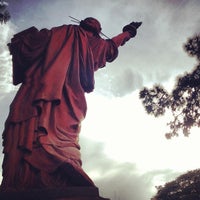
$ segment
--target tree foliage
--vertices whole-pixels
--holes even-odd
[[[7,22],[11,18],[10,14],[7,9],[8,3],[4,1],[1,0],[0,3],[0,23],[2,24]]]
[[[157,194],[151,199],[154,200],[199,200],[200,198],[200,169],[195,170],[191,171],[190,171],[178,177],[173,181],[167,183],[163,186],[158,186],[157,189]]]
[[[196,57],[198,61],[198,64],[191,73],[185,73],[183,76],[177,77],[177,82],[171,93],[169,93],[165,90],[163,86],[159,85],[155,85],[153,88],[149,89],[145,87],[140,92],[139,96],[142,101],[144,107],[148,114],[151,114],[157,117],[165,114],[166,110],[171,110],[174,119],[167,124],[170,128],[170,132],[165,134],[168,139],[174,136],[178,136],[180,130],[187,137],[190,133],[191,128],[195,126],[200,127],[200,35],[195,35],[187,41],[184,45],[184,49],[188,54],[188,55]]]

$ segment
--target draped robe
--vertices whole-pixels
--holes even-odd
[[[118,56],[118,48],[112,40],[105,40],[96,36],[89,36],[81,27],[74,25],[64,25],[59,27],[55,27],[49,30],[43,29],[39,31],[34,27],[26,30],[14,36],[9,45],[10,52],[13,60],[13,83],[16,85],[22,83],[10,107],[10,111],[5,124],[5,128],[3,134],[4,159],[3,164],[3,180],[1,186],[1,190],[16,189],[22,189],[42,187],[67,186],[94,186],[94,184],[81,167],[81,161],[80,148],[78,141],[81,125],[81,121],[85,118],[87,107],[85,96],[85,92],[91,92],[94,88],[94,72],[100,68],[105,66],[106,62],[111,62]]]

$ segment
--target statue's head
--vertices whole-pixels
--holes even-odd
[[[81,20],[80,25],[82,28],[88,31],[92,32],[96,35],[100,35],[99,34],[101,31],[101,26],[100,22],[96,19],[91,17],[87,17],[89,18],[85,18],[84,20]]]

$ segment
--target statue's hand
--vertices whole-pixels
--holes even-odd
[[[131,37],[135,37],[137,33],[137,29],[141,26],[142,22],[131,22],[131,23],[123,27],[122,31],[124,32],[128,31],[130,33]]]

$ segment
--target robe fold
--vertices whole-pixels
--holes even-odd
[[[3,180],[1,186],[1,190],[14,189],[22,189],[40,187],[66,186],[70,185],[94,186],[93,182],[86,174],[81,167],[81,161],[80,148],[78,141],[81,125],[81,121],[85,118],[87,107],[85,96],[85,92],[91,92],[94,88],[94,72],[100,68],[105,66],[106,62],[111,62],[118,56],[118,51],[115,43],[111,40],[105,40],[99,37],[91,36],[89,37],[81,27],[74,25],[64,25],[59,27],[55,27],[50,30],[46,29],[38,31],[34,26],[14,36],[9,45],[10,52],[13,60],[13,83],[16,85],[22,83],[19,90],[10,106],[10,112],[5,124],[5,128],[3,134],[4,157],[3,166]]]

